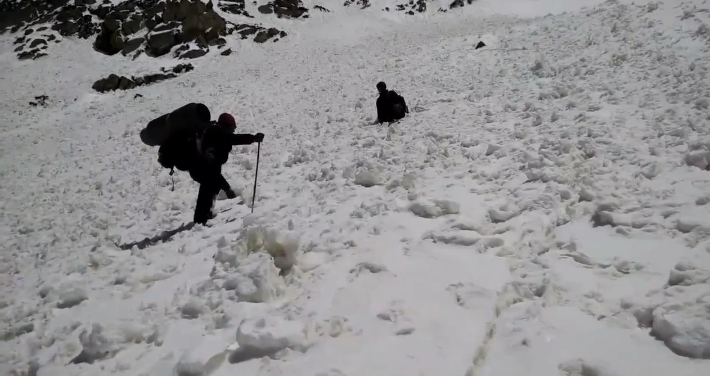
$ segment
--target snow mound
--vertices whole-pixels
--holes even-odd
[[[666,288],[651,292],[641,304],[626,303],[641,327],[651,327],[651,334],[663,342],[670,350],[679,355],[691,358],[710,359],[710,291],[707,287],[707,283],[710,279],[710,273],[697,265],[702,260],[697,257],[693,260],[686,260],[679,262],[671,272]]]
[[[220,242],[218,252],[214,257],[216,264],[212,276],[223,280],[222,287],[228,291],[234,291],[239,301],[258,303],[271,301],[282,295],[286,291],[287,281],[283,276],[288,276],[292,282],[296,264],[301,253],[300,242],[300,236],[292,231],[282,231],[260,224],[260,220],[256,218],[247,218],[237,241],[230,248],[225,240]]]
[[[454,201],[446,200],[437,200],[419,199],[409,205],[409,210],[416,216],[424,218],[433,218],[440,217],[445,215],[458,214],[460,213],[460,205]]]
[[[202,339],[197,343],[189,348],[179,359],[173,370],[174,376],[198,376],[209,375],[219,368],[226,359],[229,353],[229,344],[228,338],[211,336]]]
[[[239,301],[243,301],[255,303],[259,303],[271,301],[283,294],[286,288],[285,282],[279,275],[279,269],[275,266],[272,258],[268,254],[262,253],[255,253],[242,260],[237,268],[229,274],[223,285],[224,289],[234,291]]]
[[[135,323],[124,323],[110,327],[106,327],[98,323],[93,323],[90,329],[84,329],[79,336],[79,341],[82,347],[82,351],[72,360],[72,363],[93,363],[96,361],[113,357],[120,351],[132,344],[141,343],[154,343],[158,345],[162,344],[160,337],[160,331],[158,327],[152,327]]]
[[[247,319],[242,322],[236,332],[236,340],[239,347],[234,352],[230,358],[242,360],[265,356],[269,356],[286,349],[304,352],[312,346],[316,337],[314,331],[308,326],[295,321],[290,321],[276,317],[265,317],[267,318]]]
[[[583,359],[575,359],[573,360],[564,362],[559,365],[558,368],[564,376],[616,376],[619,375],[606,367],[602,367],[598,365],[591,364]]]
[[[668,348],[677,354],[691,358],[710,359],[710,292],[704,285],[697,285],[685,290],[676,290],[679,294],[674,301],[663,304],[654,309],[652,313],[652,329],[651,334],[664,342]]]

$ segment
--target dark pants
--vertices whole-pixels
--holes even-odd
[[[200,184],[195,210],[193,220],[195,224],[204,224],[210,219],[214,217],[212,210],[215,200],[221,189],[221,165],[217,166],[212,166],[205,164],[199,164],[197,167],[190,170],[190,174],[193,179]]]
[[[204,184],[200,184],[193,220],[195,224],[205,224],[210,219],[214,217],[213,208],[216,197],[219,193],[220,189],[216,186],[212,184]]]

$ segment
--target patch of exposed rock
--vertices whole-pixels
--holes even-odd
[[[223,48],[227,43],[225,38],[237,32],[242,40],[253,34],[253,41],[261,43],[267,40],[277,41],[287,35],[284,31],[264,28],[258,25],[236,24],[227,21],[216,12],[212,0],[206,3],[199,0],[129,0],[113,5],[110,0],[56,0],[49,2],[34,0],[19,2],[12,0],[0,0],[0,32],[23,33],[15,39],[16,51],[19,59],[35,59],[46,55],[49,42],[59,43],[63,37],[77,36],[84,39],[94,38],[94,49],[108,55],[130,55],[134,58],[143,53],[155,57],[166,55],[179,45],[181,50],[172,55],[187,58],[194,58],[205,55],[210,47]],[[277,0],[272,4],[275,12],[289,16],[302,15],[308,11],[296,0]],[[244,9],[244,0],[223,0],[220,4],[222,10],[251,17]],[[189,44],[197,45],[198,49],[190,49]]]
[[[133,77],[129,78],[125,76],[119,76],[115,74],[112,74],[105,78],[97,81],[91,86],[95,91],[103,93],[118,90],[129,90],[139,86],[148,85],[176,77],[181,74],[192,70],[195,68],[190,64],[180,64],[171,69],[161,68],[162,73],[151,74],[139,77]]]
[[[300,0],[272,0],[266,4],[258,7],[258,11],[263,14],[275,14],[279,18],[285,17],[286,18],[309,18],[308,9],[304,7]]]

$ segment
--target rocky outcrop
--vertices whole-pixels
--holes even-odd
[[[455,0],[449,5],[449,9],[453,9],[463,7],[467,4],[469,5],[473,3],[476,0]]]
[[[241,25],[228,22],[216,12],[212,0],[206,3],[199,0],[127,0],[115,5],[109,0],[54,0],[50,2],[35,0],[20,3],[13,0],[0,0],[0,31],[23,32],[16,40],[18,57],[22,59],[34,59],[46,55],[47,44],[52,41],[59,43],[62,36],[78,36],[85,39],[94,38],[94,49],[108,55],[138,56],[143,53],[155,57],[166,55],[179,46],[182,50],[178,57],[193,58],[204,55],[213,47],[220,49],[226,45],[226,37],[236,32],[242,39],[246,39],[245,35],[254,35],[254,41],[278,40],[287,34],[281,31],[275,33],[258,25]],[[277,9],[281,14],[302,16],[307,10],[298,8],[298,0],[278,0]],[[244,0],[221,0],[220,7],[232,13],[251,17],[244,9]],[[40,23],[51,23],[51,30],[46,26],[41,27],[45,34],[38,36],[34,26]],[[195,44],[197,49],[186,50]]]
[[[251,35],[255,35],[253,40],[258,43],[263,43],[271,39],[274,41],[277,41],[287,35],[284,31],[280,31],[275,28],[271,28],[267,29],[262,27],[251,25],[238,25],[235,30],[241,37],[241,39],[248,39]]]
[[[147,75],[139,77],[133,77],[129,78],[125,76],[119,76],[115,74],[112,74],[105,78],[97,81],[91,86],[95,91],[103,93],[118,90],[129,90],[139,86],[148,85],[176,77],[181,74],[192,70],[195,68],[190,64],[181,64],[169,69],[162,68],[160,73]]]
[[[266,4],[258,7],[258,11],[263,14],[275,14],[279,18],[285,17],[286,18],[309,18],[308,9],[304,7],[300,0],[272,0]]]
[[[403,3],[395,5],[395,10],[404,12],[409,15],[414,15],[418,13],[423,13],[427,11],[427,2],[430,0],[411,0],[407,3]],[[451,9],[463,7],[467,4],[471,4],[477,0],[453,0],[453,2],[449,5],[448,9],[440,8],[439,7],[438,12],[442,12],[444,13]],[[362,2],[367,4],[368,0],[358,0],[358,4]],[[348,6],[351,0],[348,0],[344,5]],[[383,9],[386,11],[390,11],[389,6]],[[363,8],[369,6],[369,2],[367,6],[363,6]]]
[[[245,0],[220,0],[219,2],[221,10],[227,13],[238,15],[247,16],[245,17],[253,18],[245,9]]]
[[[47,28],[41,28],[35,33],[34,29],[27,29],[23,36],[17,37],[13,44],[18,45],[14,50],[17,54],[18,59],[23,60],[33,59],[33,60],[47,55],[46,51],[50,41],[58,42],[55,35],[51,34],[48,35],[39,33]]]
[[[353,4],[354,4],[360,7],[360,9],[365,9],[369,7],[371,5],[369,0],[346,0],[343,5],[347,7]],[[385,8],[385,10],[390,10],[386,8]]]
[[[400,4],[396,5],[396,10],[400,11],[404,11],[406,13],[410,15],[414,15],[416,13],[422,13],[426,12],[427,8],[427,0],[411,0],[406,4]]]

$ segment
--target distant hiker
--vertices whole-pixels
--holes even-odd
[[[221,172],[222,165],[226,163],[233,146],[238,145],[245,145],[263,141],[264,133],[248,134],[235,134],[236,123],[232,115],[223,112],[219,117],[217,122],[209,125],[204,131],[198,143],[198,158],[190,170],[191,177],[200,184],[193,220],[197,224],[204,224],[216,215],[211,211],[219,191],[223,189],[229,199],[235,198],[236,194],[231,188]]]
[[[387,90],[386,84],[383,82],[379,82],[376,86],[380,94],[376,102],[377,112],[377,120],[381,125],[384,121],[390,123],[404,118],[406,113],[410,112],[403,97],[392,90]]]
[[[174,169],[189,171],[190,175],[200,186],[193,220],[197,224],[205,224],[208,219],[215,218],[212,209],[216,196],[223,189],[229,198],[236,198],[235,194],[221,173],[221,167],[227,161],[233,145],[244,145],[263,141],[264,134],[234,134],[236,123],[231,115],[223,113],[216,122],[212,121],[209,109],[202,103],[190,103],[168,114],[163,115],[148,123],[147,127],[141,131],[140,137],[145,144],[151,146],[160,146],[158,152],[158,162],[165,168],[170,169],[170,175],[174,175]]]

